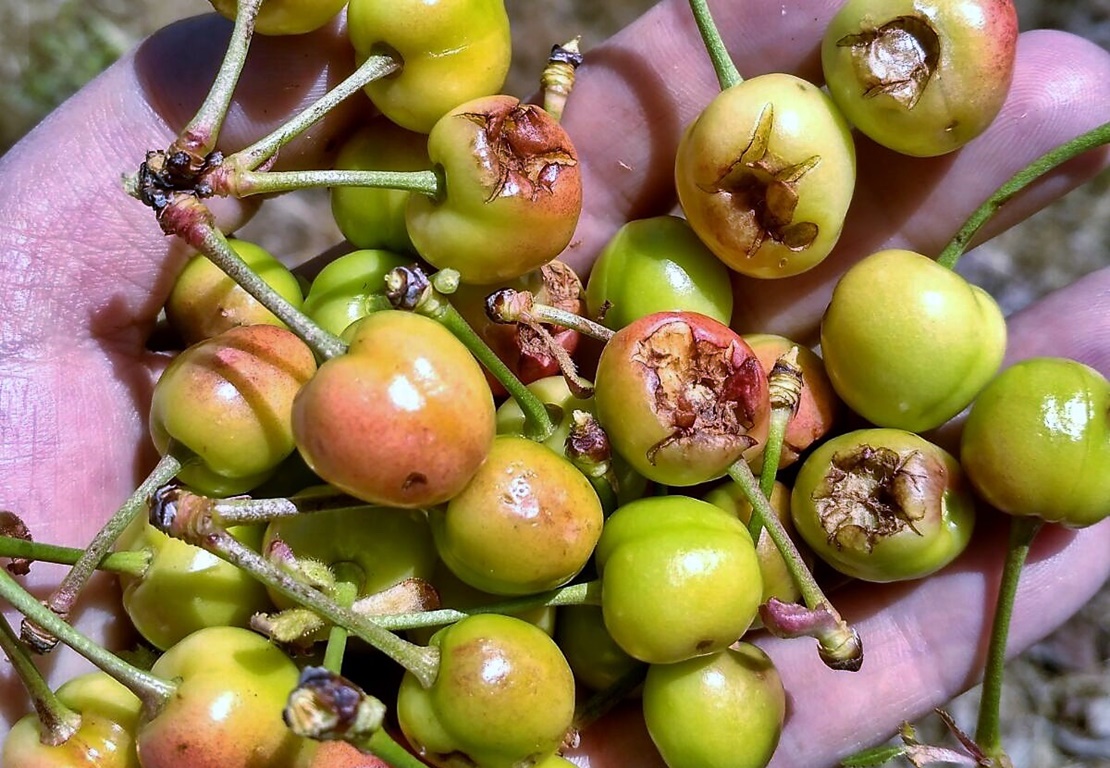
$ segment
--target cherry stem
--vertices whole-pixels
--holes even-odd
[[[529,325],[546,324],[575,331],[584,335],[606,343],[615,335],[614,331],[581,315],[535,301],[533,293],[509,288],[503,288],[495,291],[486,298],[486,314],[494,322],[504,324],[524,323]]]
[[[777,359],[768,377],[771,410],[768,434],[764,449],[762,467],[759,481],[760,491],[770,500],[776,479],[786,428],[797,411],[803,384],[801,370],[797,363],[798,347],[794,346]],[[754,541],[758,542],[762,526],[761,521],[753,515],[749,524],[749,530]]]
[[[731,58],[708,7],[707,0],[689,0],[689,4],[696,22],[703,42],[711,60],[718,79],[721,91],[741,83],[743,79]]]
[[[513,615],[538,608],[571,605],[601,605],[601,581],[590,581],[567,586],[546,592],[495,603],[461,609],[446,608],[414,613],[376,616],[375,621],[382,627],[396,631],[445,625],[454,623],[475,614],[498,614]]]
[[[342,340],[319,326],[267,283],[231,248],[222,232],[214,225],[211,213],[203,203],[194,196],[179,194],[163,211],[159,220],[165,232],[178,235],[190,246],[204,255],[304,341],[321,361],[346,353],[347,346]]]
[[[996,761],[1006,759],[1001,743],[1000,718],[1000,708],[1007,641],[1020,575],[1033,540],[1043,526],[1043,520],[1036,518],[1013,516],[1011,520],[1009,542],[997,598],[989,643],[975,737],[975,741],[984,753]]]
[[[270,194],[310,188],[361,187],[391,189],[419,193],[438,200],[446,193],[442,172],[436,170],[412,171],[337,170],[264,171],[228,169],[227,173],[221,173],[225,166],[221,166],[212,178],[214,194],[244,197],[259,194]]]
[[[553,46],[546,65],[541,75],[541,88],[543,96],[543,107],[556,121],[560,121],[568,98],[574,87],[577,68],[582,64],[583,58],[579,47],[580,37],[576,37],[566,43]]]
[[[399,637],[373,620],[356,612],[288,574],[236,539],[215,521],[210,511],[203,505],[177,506],[171,498],[151,509],[151,524],[165,533],[206,550],[247,572],[267,586],[281,593],[336,625],[343,626],[400,664],[417,678],[425,688],[434,682],[438,671],[438,650],[413,644]]]
[[[41,627],[133,692],[143,703],[144,712],[148,719],[155,716],[176,691],[175,685],[129,663],[100,645],[68,623],[40,602],[20,585],[4,569],[0,569],[0,596],[33,623]]]
[[[313,125],[339,104],[367,84],[400,71],[403,63],[392,55],[371,55],[355,71],[311,106],[264,138],[226,158],[225,162],[237,169],[255,170],[275,157],[282,146]]]
[[[338,605],[349,608],[357,598],[365,575],[360,567],[350,563],[338,563],[334,567],[337,582],[332,589],[332,594]],[[331,672],[340,673],[350,631],[346,627],[336,624],[330,628],[322,665]]]
[[[1091,149],[1110,143],[1110,122],[1106,122],[1047,152],[1018,172],[1002,185],[974,212],[942,251],[937,260],[943,266],[953,269],[980,228],[1002,208],[1014,196],[1042,176],[1067,161]]]
[[[525,435],[541,443],[554,433],[555,426],[542,401],[528,389],[449,302],[446,297],[419,267],[407,266],[393,269],[385,275],[386,293],[395,308],[416,312],[443,324],[499,382],[520,407],[525,417]],[[446,271],[442,269],[435,278]]]
[[[239,0],[234,25],[225,55],[212,85],[201,107],[171,145],[167,153],[172,155],[176,151],[184,151],[197,160],[203,160],[215,147],[218,136],[227,113],[245,63],[250,43],[254,33],[255,20],[263,0]]]
[[[283,717],[292,731],[299,736],[318,740],[340,740],[349,743],[361,752],[374,755],[395,768],[425,768],[425,764],[397,743],[383,726],[386,708],[382,702],[336,672],[318,667],[308,667],[303,671],[297,687],[290,695]]]
[[[173,445],[148,475],[102,527],[46,601],[45,606],[55,614],[64,619],[68,617],[80,593],[122,533],[147,505],[149,500],[160,487],[170,482],[184,466],[197,459],[178,445]],[[57,644],[57,639],[25,618],[20,629],[23,640],[37,653],[49,653]]]
[[[81,715],[60,701],[28,654],[27,649],[20,641],[7,619],[0,613],[0,648],[7,657],[31,698],[40,726],[40,738],[43,744],[50,746],[58,746],[69,740],[81,726]]]
[[[68,565],[75,565],[85,553],[83,549],[30,541],[14,537],[0,536],[0,557],[11,558]],[[107,553],[95,566],[99,570],[138,577],[144,574],[153,556],[149,549],[138,550]]]
[[[179,488],[179,499],[184,502],[189,496],[196,496],[209,506],[214,520],[223,527],[261,523],[318,512],[370,508],[374,506],[327,485],[307,489],[287,498],[258,499],[246,498],[235,498],[221,499],[202,496]]]
[[[862,645],[857,632],[849,626],[820,588],[769,502],[768,497],[763,494],[754,475],[745,460],[741,458],[727,469],[729,476],[738,484],[752,508],[752,519],[760,518],[761,530],[766,529],[797,585],[807,608],[827,614],[833,619],[834,627],[816,633],[822,659],[830,668],[855,670],[862,664]]]

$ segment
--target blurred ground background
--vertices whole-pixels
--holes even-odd
[[[0,155],[49,110],[149,32],[173,20],[210,10],[205,0],[0,0]],[[1003,716],[1007,733],[1005,741],[1018,768],[1110,768],[1110,585],[1079,616],[1009,666]],[[960,265],[972,279],[992,292],[1007,311],[1019,308],[1040,295],[1110,261],[1110,174],[1103,175],[1032,219],[970,254]],[[646,10],[655,0],[508,0],[516,40],[549,42],[554,36],[582,34],[587,49]],[[322,195],[290,196],[255,226],[275,234],[285,246],[311,254],[333,243],[335,236]],[[1071,30],[1110,48],[1110,0],[1017,0],[1022,28],[1049,27]],[[509,92],[529,93],[547,48],[546,42],[532,51],[517,51]],[[973,728],[977,693],[972,691],[949,705],[957,722]],[[920,724],[926,740],[939,732],[935,720]]]

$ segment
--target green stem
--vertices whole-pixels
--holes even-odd
[[[418,646],[399,637],[373,620],[341,605],[323,593],[297,580],[236,539],[214,521],[210,511],[200,506],[178,508],[168,504],[160,518],[153,523],[163,532],[209,551],[245,571],[272,589],[276,590],[334,624],[343,626],[409,670],[426,688],[433,683],[438,671],[438,653],[436,649]]]
[[[707,0],[689,0],[689,4],[698,27],[701,37],[712,62],[722,91],[742,82],[742,77],[728,53],[727,49],[709,10]]]
[[[975,740],[984,753],[997,761],[1005,755],[1001,743],[1000,718],[1000,709],[1007,641],[1020,575],[1033,540],[1044,524],[1039,518],[1013,516],[1011,520],[1010,537],[997,598],[986,663]]]
[[[0,557],[11,558],[20,558],[38,562],[45,562],[68,565],[74,565],[86,553],[83,549],[30,541],[14,537],[0,536]],[[143,575],[149,565],[152,555],[150,550],[125,551],[108,553],[97,564],[96,569],[136,577]]]
[[[143,703],[145,713],[148,718],[154,717],[174,694],[176,689],[175,685],[129,663],[104,648],[59,617],[16,582],[4,569],[0,569],[0,598],[4,599],[29,620],[44,629],[133,692]]]
[[[361,568],[349,563],[339,563],[334,568],[337,580],[332,593],[337,604],[348,608],[353,604],[359,593],[361,584],[364,580],[364,574]],[[322,665],[331,672],[341,673],[349,632],[347,628],[337,624],[330,628]]]
[[[761,530],[765,528],[791,573],[808,610],[826,610],[835,623],[835,630],[820,633],[818,640],[825,663],[834,662],[844,668],[858,667],[859,644],[858,635],[846,622],[823,592],[802,558],[800,553],[770,505],[768,497],[763,494],[750,468],[744,460],[740,459],[729,468],[728,474],[738,484],[752,508],[752,519],[760,518]]]
[[[802,371],[798,363],[799,348],[793,344],[786,352],[778,357],[768,375],[768,387],[771,410],[768,434],[765,445],[759,485],[762,493],[767,499],[771,498],[778,470],[786,430],[790,421],[797,412],[804,384]],[[763,525],[754,514],[748,527],[754,541],[758,542]]]
[[[202,105],[168,150],[167,155],[179,150],[187,152],[197,159],[204,159],[214,148],[246,60],[249,47],[254,31],[255,20],[263,0],[239,0],[233,30],[222,63],[213,83]]]
[[[375,616],[375,621],[384,628],[396,631],[452,624],[472,615],[492,613],[514,615],[537,608],[570,605],[600,605],[601,581],[592,581],[567,586],[546,592],[510,600],[462,609],[449,608],[405,614]]]
[[[445,187],[441,173],[434,170],[416,171],[335,170],[274,171],[234,170],[222,178],[227,184],[216,189],[217,194],[229,194],[239,198],[259,194],[270,194],[312,188],[351,187],[361,187],[391,189],[419,193],[435,199],[442,197]]]
[[[396,57],[388,55],[371,55],[355,71],[319,100],[270,134],[226,159],[225,164],[230,163],[232,167],[255,170],[276,156],[280,148],[314,124],[340,103],[369,83],[400,71],[402,64]]]
[[[159,488],[169,483],[186,464],[197,459],[175,444],[159,461],[148,475],[101,528],[44,604],[51,611],[64,619],[68,616],[80,593],[122,533],[141,512],[146,509],[150,499]],[[21,633],[26,643],[39,653],[47,653],[56,646],[58,640],[24,618]]]
[[[342,340],[322,328],[292,304],[265,281],[231,248],[223,234],[211,223],[196,226],[191,237],[186,240],[229,276],[250,295],[276,316],[311,348],[318,359],[327,360],[345,353],[347,346]]]
[[[1001,186],[972,214],[950,242],[944,248],[937,260],[942,265],[954,270],[958,261],[979,229],[1006,203],[1018,193],[1042,176],[1067,161],[1091,149],[1110,143],[1110,122],[1107,122],[1049,151],[1017,173]]]
[[[375,755],[393,768],[427,768],[426,764],[414,756],[391,736],[388,731],[383,728],[377,730],[367,740],[351,743],[362,752]]]
[[[287,498],[258,499],[246,498],[208,499],[213,520],[224,527],[265,523],[275,520],[326,511],[336,511],[365,508],[370,508],[374,506],[326,485],[307,489]],[[182,491],[182,498],[189,493]]]
[[[0,613],[0,648],[7,657],[31,698],[40,726],[40,738],[44,745],[57,746],[66,742],[81,726],[81,716],[60,701],[28,654],[26,647],[22,644],[6,618]]]

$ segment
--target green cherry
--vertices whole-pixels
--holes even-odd
[[[1033,516],[1077,528],[1094,524],[1110,515],[1110,384],[1100,372],[1074,360],[1045,357],[1022,361],[1001,372],[975,400],[965,423],[961,441],[961,461],[974,488],[989,504],[1009,514]]]

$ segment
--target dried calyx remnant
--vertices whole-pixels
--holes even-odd
[[[820,157],[815,155],[797,163],[789,163],[770,151],[769,144],[774,122],[773,104],[767,103],[761,112],[749,144],[713,184],[702,190],[708,193],[729,196],[734,212],[731,224],[734,239],[741,244],[749,258],[754,256],[765,241],[769,240],[780,244],[793,251],[800,251],[810,246],[819,234],[818,225],[812,222],[794,222],[794,216],[799,198],[797,187],[802,178],[820,163]]]
[[[857,78],[867,98],[883,94],[889,96],[908,109],[912,109],[917,103],[938,66],[940,57],[940,41],[936,32],[926,19],[915,16],[899,16],[875,29],[865,30],[857,34],[847,35],[837,41],[837,46],[850,48]]]
[[[673,431],[648,451],[648,459],[654,463],[654,455],[666,446],[691,442],[743,450],[756,442],[746,434],[754,425],[763,372],[755,355],[746,355],[738,365],[735,342],[722,346],[709,340],[696,338],[691,327],[683,321],[673,321],[664,325],[640,342],[632,359],[651,370],[656,380],[654,409],[661,422],[670,425]]]
[[[572,147],[561,144],[561,131],[553,131],[551,126],[557,126],[546,112],[534,105],[520,103],[508,109],[461,113],[461,117],[472,121],[481,128],[475,139],[475,155],[478,166],[486,168],[491,176],[486,185],[490,190],[489,200],[504,196],[517,196],[535,201],[542,194],[552,194],[557,180],[563,169],[577,166],[577,157]]]
[[[157,150],[148,152],[139,170],[136,183],[138,198],[146,205],[159,214],[171,203],[175,195],[184,194],[203,198],[212,195],[212,188],[205,178],[206,173],[222,164],[223,156],[218,150],[200,159],[182,150],[170,152]]]
[[[903,455],[888,448],[864,445],[834,454],[830,468],[812,495],[823,527],[830,543],[839,548],[870,552],[879,539],[896,535],[908,530],[920,535],[919,525],[928,520],[940,518],[948,473],[943,464],[919,451],[912,451]]]

